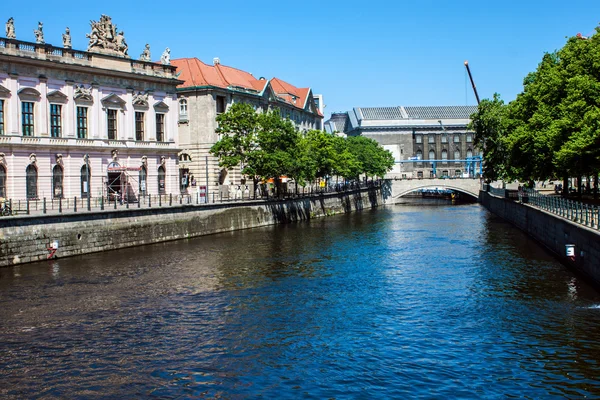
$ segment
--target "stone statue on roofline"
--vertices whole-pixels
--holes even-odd
[[[148,44],[146,44],[144,49],[140,56],[140,60],[143,61],[150,62],[151,60],[150,45]]]
[[[161,57],[161,63],[164,65],[170,65],[170,48],[167,47],[163,53]]]
[[[63,47],[67,49],[71,49],[72,45],[71,40],[70,30],[69,27],[66,27],[66,31],[65,32],[62,36],[63,42]]]
[[[14,24],[14,20],[11,16],[7,21],[6,26],[6,38],[11,39],[16,39],[16,36]]]
[[[89,39],[88,52],[92,52],[118,56],[124,57],[128,57],[128,46],[125,40],[123,31],[118,32],[116,24],[112,24],[112,18],[106,15],[101,15],[100,21],[90,21],[92,31],[85,36]]]
[[[42,22],[38,22],[38,27],[34,32],[35,37],[37,45],[38,44],[45,44],[43,29],[43,24]]]

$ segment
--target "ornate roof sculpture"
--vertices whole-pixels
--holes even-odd
[[[6,26],[6,38],[11,39],[16,39],[16,34],[15,30],[14,21],[13,17],[10,17],[7,22],[5,28]]]
[[[101,15],[100,21],[90,21],[92,31],[85,36],[89,38],[89,42],[87,51],[130,58],[128,57],[128,45],[126,44],[123,31],[118,32],[116,24],[112,24],[112,18],[106,15]]]
[[[34,32],[35,37],[37,45],[38,44],[45,44],[45,42],[43,30],[43,24],[42,22],[38,22],[38,27]]]

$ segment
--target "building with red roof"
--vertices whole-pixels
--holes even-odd
[[[228,106],[235,102],[245,102],[250,104],[259,112],[277,109],[283,117],[291,120],[301,132],[313,129],[322,129],[323,121],[322,96],[313,94],[311,88],[299,88],[278,78],[267,79],[254,77],[251,73],[221,64],[218,58],[214,58],[212,66],[196,58],[172,59],[170,64],[177,67],[178,77],[182,82],[177,89],[179,108],[179,145],[183,149],[179,156],[182,191],[188,190],[190,185],[207,185],[210,192],[214,191],[223,185],[239,185],[244,183],[239,171],[222,171],[218,165],[218,159],[209,153],[210,148],[218,141],[216,116],[227,110]]]

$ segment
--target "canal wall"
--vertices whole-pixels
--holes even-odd
[[[512,200],[494,196],[487,192],[481,191],[480,196],[480,203],[491,212],[518,227],[544,246],[566,265],[574,271],[582,275],[593,285],[600,288],[600,233],[595,230],[560,217],[535,207]],[[575,252],[574,257],[566,257],[566,244],[571,244],[575,246]]]
[[[0,219],[0,266],[8,266],[48,259],[50,243],[57,241],[59,246],[55,256],[63,257],[143,245],[263,226],[304,220],[377,207],[383,204],[380,188],[367,189],[286,200],[251,201],[221,204],[191,205],[163,208],[112,210],[47,215],[4,217]]]

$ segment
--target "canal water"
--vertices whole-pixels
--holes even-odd
[[[15,267],[0,269],[0,398],[150,398],[171,399],[194,398],[336,399],[357,398],[576,398],[600,396],[600,296],[519,231],[476,206],[398,206],[304,222]]]

